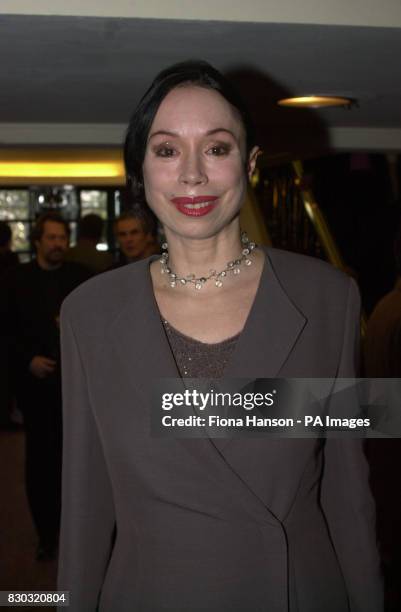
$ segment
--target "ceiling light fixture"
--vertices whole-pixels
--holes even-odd
[[[349,108],[357,104],[355,99],[341,96],[317,95],[310,95],[306,96],[301,96],[281,99],[277,101],[278,106],[297,108],[314,108],[337,107],[339,106]]]

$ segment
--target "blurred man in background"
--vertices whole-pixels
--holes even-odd
[[[115,266],[116,267],[139,260],[161,251],[157,241],[157,223],[152,213],[139,209],[122,213],[120,217],[116,219],[114,227],[115,235],[120,251],[119,258]]]
[[[9,349],[15,381],[17,404],[24,417],[25,439],[25,477],[28,502],[39,539],[36,556],[38,560],[51,559],[56,555],[60,518],[62,429],[59,318],[61,303],[70,292],[90,276],[90,272],[79,264],[63,261],[69,242],[70,229],[68,224],[57,212],[49,212],[39,217],[33,230],[32,240],[36,251],[36,260],[20,265],[9,271],[4,279],[5,299],[1,304],[5,311],[0,314],[1,335]]]
[[[9,366],[9,357],[7,347],[5,343],[1,343],[0,348],[0,427],[6,429],[13,429],[14,425],[11,418],[12,408],[12,395],[11,374]],[[4,275],[9,269],[18,265],[19,261],[18,255],[11,250],[12,242],[12,232],[9,224],[4,221],[0,221],[0,291],[4,295]]]

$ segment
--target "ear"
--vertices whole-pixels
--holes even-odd
[[[249,155],[247,165],[247,171],[248,179],[251,180],[251,178],[255,169],[258,156],[262,153],[261,149],[257,146],[254,146],[250,152]]]

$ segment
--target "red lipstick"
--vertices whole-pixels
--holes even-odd
[[[177,197],[170,199],[175,205],[178,210],[182,213],[188,216],[196,217],[203,216],[209,213],[215,206],[214,202],[218,199],[218,196],[206,195],[205,196],[185,197]]]

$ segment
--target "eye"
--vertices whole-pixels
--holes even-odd
[[[210,154],[214,156],[223,156],[228,155],[231,149],[231,146],[227,144],[219,144],[215,145],[208,149],[208,154]]]
[[[155,148],[155,152],[156,156],[165,158],[174,156],[176,152],[172,147],[165,145],[160,146]]]

